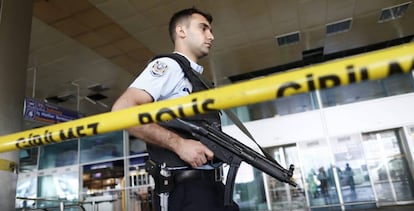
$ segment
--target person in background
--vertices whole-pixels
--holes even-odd
[[[346,176],[346,184],[348,184],[350,188],[351,192],[351,194],[354,198],[356,196],[355,187],[354,177],[354,173],[352,169],[349,164],[350,163],[346,163],[346,167],[344,173],[345,178]]]
[[[328,179],[327,174],[324,169],[324,167],[320,167],[318,171],[319,171],[317,177],[320,182],[319,188],[320,186],[321,193],[324,198],[325,202],[325,204],[329,204],[330,202],[329,194]]]

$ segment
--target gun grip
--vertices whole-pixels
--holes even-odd
[[[241,162],[241,159],[235,159],[230,165],[226,180],[224,196],[224,204],[225,206],[229,206],[233,205],[233,193],[236,175]]]

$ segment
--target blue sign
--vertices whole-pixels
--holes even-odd
[[[33,120],[35,121],[52,124],[69,121],[80,118],[85,116],[75,111],[74,111],[57,106],[52,104],[26,97],[24,103],[24,112],[23,114],[25,119]]]

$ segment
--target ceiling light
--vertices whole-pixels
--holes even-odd
[[[96,85],[92,85],[88,87],[88,89],[95,92],[99,92],[109,90],[109,87],[101,84],[94,84]]]
[[[294,32],[278,36],[276,36],[278,46],[282,46],[294,43],[299,42],[300,38],[300,32],[298,31],[296,32]]]
[[[108,98],[107,96],[103,95],[100,93],[93,93],[95,94],[90,94],[86,96],[88,98],[94,101],[97,101],[102,100]]]
[[[60,103],[65,102],[71,99],[74,99],[75,97],[75,96],[71,94],[67,94],[67,95],[56,96],[52,96],[45,98],[46,101],[52,103]]]
[[[401,18],[405,13],[411,3],[411,1],[408,2],[390,7],[382,9],[378,22],[380,22],[380,23],[396,19]]]
[[[327,24],[326,27],[326,33],[327,35],[331,35],[340,33],[345,32],[350,30],[352,21],[352,18],[349,18],[342,20]]]

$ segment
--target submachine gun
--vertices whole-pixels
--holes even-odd
[[[276,161],[271,157],[262,155],[215,127],[207,124],[201,127],[180,119],[176,119],[168,121],[168,125],[173,125],[192,134],[196,138],[214,152],[214,156],[223,162],[228,164],[230,167],[226,179],[224,201],[225,205],[229,205],[232,204],[232,197],[237,171],[242,161],[247,163],[269,175],[282,182],[284,182],[296,187],[297,185],[293,179],[294,165],[290,165],[289,169],[285,169]]]

